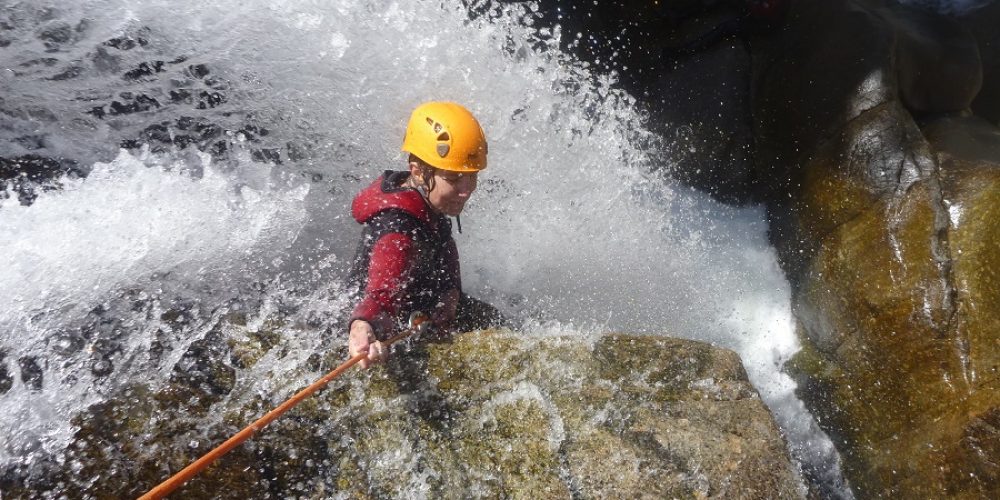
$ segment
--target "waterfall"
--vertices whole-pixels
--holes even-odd
[[[22,205],[10,182],[0,207],[0,354],[12,387],[0,396],[0,462],[29,464],[66,446],[73,433],[72,415],[130,382],[162,383],[189,344],[206,335],[214,318],[238,307],[248,308],[251,322],[284,306],[314,327],[296,331],[287,348],[305,357],[323,343],[324,330],[344,306],[341,283],[361,230],[348,216],[351,197],[384,169],[403,168],[400,140],[409,110],[424,100],[453,100],[464,104],[480,118],[490,143],[490,163],[463,217],[463,233],[457,234],[465,291],[491,302],[524,324],[525,334],[628,332],[688,337],[736,350],[786,435],[798,465],[832,482],[839,468],[837,454],[793,392],[796,385],[780,368],[798,348],[790,307],[790,290],[767,239],[762,207],[732,208],[671,181],[670,172],[684,166],[662,163],[663,139],[649,132],[634,99],[558,50],[559,30],[534,29],[531,3],[505,4],[474,20],[459,5],[415,0],[384,1],[332,0],[287,3],[256,0],[91,0],[77,3],[4,0],[0,27],[2,157],[39,156],[72,160],[76,168],[37,185],[32,203]],[[275,362],[267,367],[279,375],[292,370]]]

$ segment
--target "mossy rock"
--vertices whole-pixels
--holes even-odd
[[[950,17],[890,1],[793,1],[785,27],[755,58],[755,141],[760,177],[776,179],[768,207],[771,236],[793,288],[793,306],[804,348],[789,365],[799,382],[799,394],[838,445],[846,476],[861,497],[998,497],[995,460],[984,459],[997,441],[991,417],[1000,403],[998,385],[1000,293],[998,248],[1000,141],[994,112],[981,119],[970,114],[996,108],[995,70],[997,7],[984,7],[960,18],[978,39]]]
[[[956,498],[990,496],[1000,490],[992,464],[977,449],[991,449],[998,436],[971,422],[1000,406],[998,381],[1000,316],[998,308],[1000,251],[994,243],[1000,224],[1000,168],[943,156],[940,177],[913,183],[903,196],[881,200],[842,223],[825,236],[797,293],[798,314],[803,323],[805,347],[791,366],[808,377],[800,387],[801,395],[819,415],[845,455],[845,473],[861,495],[948,495]],[[971,440],[981,444],[970,449]]]
[[[365,370],[351,370],[219,460],[176,492],[184,498],[348,497],[373,498],[420,496],[439,498],[702,497],[733,492],[748,498],[799,497],[799,484],[777,427],[748,381],[736,354],[700,342],[619,334],[592,339],[568,337],[526,337],[510,331],[483,331],[458,335],[451,342],[414,344],[397,349],[388,363]],[[156,390],[139,384],[78,415],[79,432],[63,459],[80,464],[76,471],[91,480],[81,484],[72,470],[50,470],[45,477],[0,484],[7,491],[22,492],[40,484],[72,484],[57,491],[76,497],[126,498],[138,496],[277,404],[256,394],[239,394],[238,383],[223,397],[212,386],[185,377]],[[216,345],[197,348],[212,350],[235,345],[219,337]],[[766,482],[743,480],[764,475]]]

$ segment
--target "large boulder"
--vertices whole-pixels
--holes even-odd
[[[229,454],[177,491],[182,498],[386,497],[703,498],[711,496],[750,498],[801,498],[801,487],[779,431],[749,381],[736,353],[698,342],[646,336],[560,337],[528,338],[508,330],[462,334],[449,343],[417,344],[398,351],[390,363],[367,371],[352,370]],[[80,429],[65,455],[24,470],[9,470],[0,474],[0,488],[12,498],[43,496],[130,498],[143,493],[276,404],[257,395],[192,377],[175,377],[159,391],[135,384],[107,402],[88,409],[77,419]],[[221,339],[191,355],[228,348],[231,354],[187,362],[204,373],[253,371],[260,358],[277,355],[276,339],[253,332]],[[326,362],[342,359],[343,350],[335,350]],[[319,376],[304,372],[303,380]]]
[[[968,111],[982,82],[978,48],[967,31],[950,18],[889,2],[873,0],[801,0],[793,4],[786,31],[755,59],[755,115],[761,155],[757,168],[775,177],[769,209],[773,239],[794,288],[793,306],[805,348],[792,365],[800,377],[800,394],[838,445],[844,457],[844,472],[860,496],[992,498],[1000,492],[1000,473],[995,456],[1000,447],[1000,314],[997,240],[1000,222],[1000,130]]]

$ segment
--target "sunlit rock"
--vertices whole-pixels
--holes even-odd
[[[764,161],[777,160],[775,191],[769,206],[773,239],[795,289],[793,303],[804,347],[791,367],[800,375],[799,393],[818,416],[843,453],[845,473],[859,496],[988,498],[1000,492],[995,454],[1000,438],[995,422],[1000,402],[1000,284],[996,272],[1000,257],[997,244],[1000,221],[1000,130],[968,109],[980,85],[979,49],[962,27],[942,16],[882,1],[800,2],[794,4],[787,32],[758,62],[759,100],[755,101]]]
[[[592,339],[568,337],[526,338],[510,330],[460,334],[453,342],[415,344],[397,349],[390,363],[368,371],[352,370],[217,462],[178,491],[182,498],[332,497],[340,495],[370,497],[426,496],[435,498],[510,497],[528,498],[685,497],[795,498],[803,496],[783,440],[768,411],[748,381],[737,354],[704,343],[660,337],[613,335]],[[243,394],[231,384],[211,384],[191,376],[174,378],[166,387],[154,391],[140,384],[126,388],[110,401],[89,408],[75,419],[79,429],[67,452],[52,460],[67,466],[1,471],[0,487],[14,496],[54,490],[74,498],[96,490],[111,498],[135,497],[170,476],[282,400],[283,393],[266,402],[260,394]],[[235,344],[216,337],[192,348],[186,357],[209,362],[205,369],[224,374],[231,358],[250,369],[257,363],[247,349],[267,352],[266,334]],[[232,339],[246,338],[236,325],[217,329]],[[336,349],[321,363],[331,365],[342,360],[342,349]],[[220,356],[227,346],[237,345],[232,358]]]

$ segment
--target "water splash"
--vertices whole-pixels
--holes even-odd
[[[170,305],[155,305],[154,322],[131,320],[125,352],[110,353],[119,382],[136,376],[164,380],[187,346],[208,333],[230,299],[248,282],[285,283],[264,293],[278,307],[315,311],[342,307],[336,290],[360,230],[347,215],[351,195],[383,169],[403,167],[399,144],[408,111],[426,99],[446,99],[466,103],[481,120],[490,140],[491,162],[463,220],[465,233],[458,235],[466,291],[490,299],[510,314],[527,319],[528,333],[629,331],[700,339],[736,350],[791,441],[794,455],[808,467],[836,477],[837,456],[793,394],[794,385],[780,367],[797,349],[789,307],[789,289],[767,240],[763,209],[725,207],[668,179],[672,166],[655,159],[663,144],[646,127],[633,99],[557,50],[560,31],[536,32],[530,5],[509,5],[473,20],[461,8],[414,0],[383,3],[348,0],[287,4],[264,1],[173,2],[128,0],[95,0],[80,6],[41,1],[30,9],[18,4],[5,66],[26,68],[3,79],[12,92],[2,104],[16,122],[8,136],[41,135],[42,151],[95,165],[86,181],[67,180],[64,192],[43,193],[32,207],[1,206],[3,240],[18,247],[12,268],[0,275],[2,309],[18,311],[2,321],[33,328],[7,331],[1,341],[11,357],[56,358],[48,341],[59,330],[129,287],[166,300],[172,293],[192,297],[194,321],[167,331],[175,352],[157,363],[122,363],[128,354],[149,351]],[[159,152],[160,167],[146,168],[147,158],[117,153],[119,141],[141,135],[155,121],[172,137],[182,116],[192,116],[230,131],[241,128],[246,117],[266,126],[277,164],[265,166],[239,154],[217,169],[207,157],[175,144]],[[83,395],[97,380],[87,373],[86,359],[74,354],[64,368],[48,367],[49,385],[38,398],[21,384],[3,396],[2,435],[25,432],[27,417],[47,430],[33,437],[48,452],[66,444],[71,414],[95,399]],[[197,64],[209,68],[224,99],[203,109],[196,100],[167,105],[171,90],[190,88]],[[268,359],[253,369],[284,374],[276,379],[238,374],[248,393],[261,394],[308,379],[278,366],[290,360]],[[165,104],[104,118],[88,113],[94,101],[141,91]],[[315,349],[325,325],[282,331],[294,353]],[[146,40],[124,53],[105,48],[107,39]],[[32,446],[6,438],[7,459]],[[120,76],[143,65],[154,70],[137,80]],[[293,187],[305,175],[320,189]],[[172,283],[170,294],[143,291]],[[24,63],[45,58],[56,60],[49,66]],[[68,383],[70,398],[55,401]],[[52,79],[72,67],[75,76]],[[332,322],[333,313],[313,315]],[[35,311],[47,311],[37,325]]]
[[[136,329],[114,357],[119,369],[112,381],[98,375],[111,368],[95,367],[97,363],[111,363],[110,359],[85,357],[101,338],[64,334],[69,327],[92,311],[112,308],[107,303],[122,289],[136,290],[133,300],[147,299],[152,295],[169,295],[171,286],[192,290],[207,276],[219,290],[233,285],[249,272],[262,277],[277,253],[263,249],[285,246],[294,238],[306,215],[301,205],[309,187],[279,188],[267,181],[270,166],[248,163],[240,174],[222,174],[202,154],[192,164],[174,160],[162,166],[154,156],[138,158],[123,152],[111,163],[96,163],[87,179],[66,179],[62,190],[44,195],[33,205],[26,208],[8,200],[0,209],[0,249],[9,261],[0,272],[0,345],[10,360],[42,360],[39,376],[44,383],[33,389],[26,381],[4,396],[4,411],[0,413],[0,427],[9,430],[0,452],[0,461],[41,446],[50,453],[65,445],[70,436],[67,416],[95,401],[98,394],[143,373],[144,363],[127,366],[135,355],[148,349],[155,326],[132,323],[122,325]],[[180,170],[197,168],[197,178]]]

